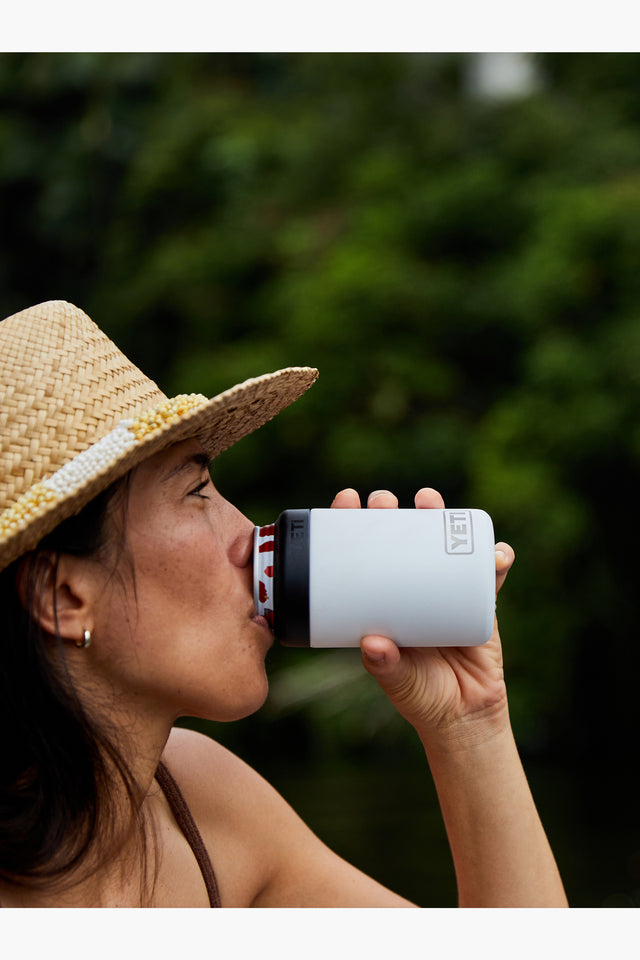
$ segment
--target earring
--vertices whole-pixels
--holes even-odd
[[[91,634],[90,630],[85,629],[83,632],[83,639],[74,643],[79,648],[86,648],[90,646],[91,642]]]

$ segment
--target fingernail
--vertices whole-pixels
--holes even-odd
[[[368,652],[365,652],[365,656],[370,662],[375,663],[380,663],[384,662],[385,658],[384,653],[381,653],[373,655]]]
[[[380,495],[390,494],[391,492],[387,490],[377,490],[369,494],[369,499],[371,499]]]

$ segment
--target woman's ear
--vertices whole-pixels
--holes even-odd
[[[18,570],[16,586],[22,605],[45,632],[54,637],[59,634],[61,638],[75,642],[82,638],[85,630],[92,631],[94,626],[94,604],[98,590],[93,563],[85,558],[47,552],[43,552],[25,558]],[[30,581],[34,584],[34,589],[29,589]],[[32,609],[28,608],[31,601]]]

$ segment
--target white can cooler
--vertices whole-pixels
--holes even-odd
[[[495,606],[495,543],[491,517],[479,509],[312,509],[283,511],[275,524],[256,528],[254,536],[254,596],[257,613],[267,618],[277,640],[286,646],[323,648],[356,647],[364,635],[377,634],[391,638],[400,646],[469,646],[485,644],[492,632]]]

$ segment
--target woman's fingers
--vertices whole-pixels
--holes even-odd
[[[383,509],[388,508],[392,509],[398,507],[398,499],[392,492],[385,490],[378,490],[369,494],[367,502],[367,508]]]
[[[445,505],[442,496],[438,491],[432,488],[426,487],[419,490],[415,495],[414,500],[416,508],[425,509],[443,509]]]
[[[398,499],[391,491],[382,490],[371,492],[367,500],[367,506],[371,508],[396,508],[398,505]],[[347,488],[340,491],[333,500],[332,507],[350,509],[361,507],[360,498],[356,490],[351,488]]]
[[[515,554],[513,548],[509,545],[503,542],[498,542],[495,547],[496,565],[496,593],[500,590],[515,559]]]
[[[419,508],[428,508],[444,509],[444,501],[440,493],[432,488],[424,487],[417,492],[414,498],[415,506]],[[369,494],[366,507],[378,509],[393,508],[398,508],[398,497],[389,490],[376,490]],[[345,488],[339,492],[333,500],[332,507],[339,508],[353,509],[361,506],[359,494],[352,488]]]
[[[360,507],[360,499],[356,490],[352,488],[347,488],[340,491],[335,497],[331,505],[334,508],[340,508],[351,509]]]

